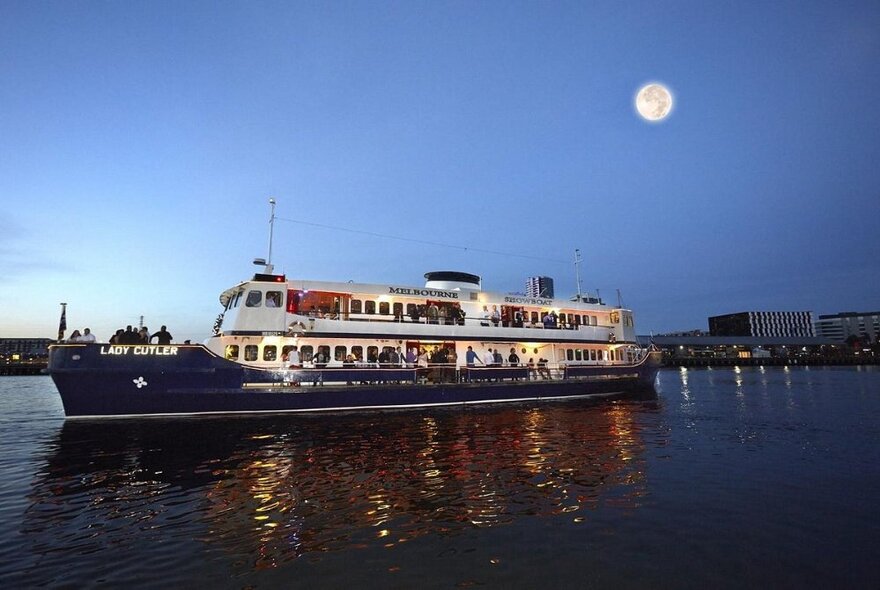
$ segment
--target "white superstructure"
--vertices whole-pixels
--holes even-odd
[[[302,361],[307,363],[320,351],[331,367],[346,361],[375,362],[381,352],[401,348],[401,352],[432,353],[440,348],[453,352],[456,365],[464,367],[468,346],[482,357],[488,349],[500,350],[506,365],[513,349],[521,364],[543,361],[557,367],[563,364],[628,364],[638,355],[632,311],[603,304],[483,292],[479,276],[453,271],[427,272],[425,286],[316,281],[289,279],[283,275],[261,274],[224,292],[220,299],[224,309],[206,346],[223,357],[253,366],[277,366],[286,352],[297,346]]]

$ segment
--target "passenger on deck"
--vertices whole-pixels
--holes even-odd
[[[79,330],[74,330],[68,339],[68,342],[72,343],[76,343],[81,341],[82,336]]]
[[[162,325],[159,331],[153,334],[149,339],[151,342],[153,338],[156,338],[159,345],[170,345],[172,341],[173,337],[167,330],[166,326]]]
[[[138,333],[138,343],[148,344],[150,340],[149,331],[146,326],[139,328]]]
[[[91,333],[90,328],[84,328],[84,331],[80,339],[80,342],[92,343],[96,342],[96,337]]]
[[[491,322],[494,327],[498,327],[501,317],[500,313],[497,307],[497,305],[493,305],[491,316]]]
[[[510,348],[510,354],[508,358],[508,363],[509,361],[510,366],[519,366],[520,360],[516,352],[515,348]]]

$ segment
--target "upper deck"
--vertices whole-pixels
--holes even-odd
[[[240,283],[220,296],[225,309],[218,328],[222,334],[278,334],[304,332],[333,336],[389,338],[402,337],[476,340],[485,339],[544,341],[635,342],[632,311],[592,301],[574,301],[485,292],[477,284],[431,281],[424,287],[389,284],[374,284],[288,279],[281,275],[256,275],[253,280]]]

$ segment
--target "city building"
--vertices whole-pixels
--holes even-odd
[[[812,312],[778,312],[752,311],[708,317],[710,336],[761,337],[814,337],[815,333],[813,323]]]
[[[544,276],[538,276],[534,277],[529,277],[526,284],[526,293],[528,297],[537,298],[554,298],[554,286],[552,278]]]
[[[877,343],[878,334],[880,334],[880,311],[875,312],[845,312],[829,315],[820,315],[815,325],[817,335],[837,341],[846,341],[850,336],[854,336],[868,343]]]
[[[54,341],[46,338],[0,338],[0,356],[9,359],[27,359],[48,356],[48,346]]]

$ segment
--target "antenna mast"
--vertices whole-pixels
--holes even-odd
[[[581,258],[579,249],[575,249],[575,265],[577,289],[577,301],[582,301],[581,280],[580,281],[579,269]]]
[[[271,207],[271,213],[269,223],[269,232],[268,255],[266,263],[266,273],[270,275],[273,271],[272,258],[273,238],[275,215],[275,208],[276,202],[274,198],[270,198],[269,203]]]

